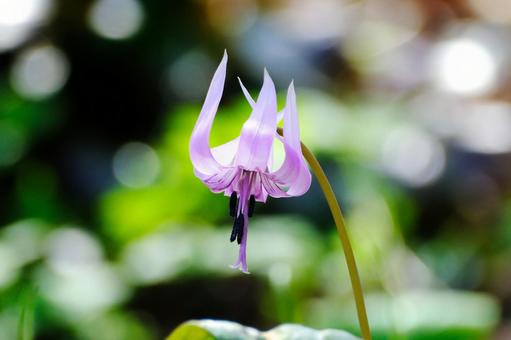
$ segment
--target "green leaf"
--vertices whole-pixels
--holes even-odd
[[[261,339],[259,331],[255,329],[241,325],[237,323],[223,320],[193,320],[185,323],[178,327],[166,340],[183,340],[187,339],[192,340],[256,340]]]
[[[219,320],[193,320],[185,323],[178,327],[166,340],[263,340],[267,339],[276,340],[354,340],[358,338],[344,331],[331,329],[321,330],[316,330],[301,325],[293,324],[284,324],[274,328],[266,332],[261,332],[253,328],[247,327],[234,322]]]
[[[32,340],[34,336],[33,323],[34,325],[34,302],[36,294],[36,289],[30,286],[22,291],[21,298],[22,302],[20,315],[18,323],[17,336],[17,340]]]
[[[317,330],[296,324],[283,324],[272,329],[264,333],[264,339],[281,340],[304,340],[308,339],[313,340],[354,340],[359,338],[345,331],[331,329]]]
[[[213,340],[216,338],[206,330],[198,326],[191,324],[183,324],[176,329],[172,334],[167,337],[167,340],[183,340],[187,339],[204,340]]]

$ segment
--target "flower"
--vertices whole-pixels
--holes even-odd
[[[222,96],[226,73],[227,54],[226,51],[214,75],[201,111],[192,133],[189,146],[190,156],[196,176],[214,193],[223,193],[230,198],[230,215],[235,219],[230,239],[232,243],[235,239],[240,246],[238,261],[232,266],[248,274],[246,255],[249,217],[254,213],[255,202],[266,202],[268,196],[276,198],[299,196],[303,194],[309,189],[311,182],[311,175],[301,152],[298,117],[296,107],[296,99],[293,82],[289,85],[285,108],[278,115],[275,87],[265,68],[263,85],[256,102],[252,99],[240,79],[240,85],[244,94],[252,109],[251,115],[243,125],[240,137],[214,148],[210,148],[209,137],[212,125]],[[277,170],[272,171],[272,150],[275,139],[283,143],[285,154],[284,162]],[[284,119],[283,138],[276,131],[278,121]]]

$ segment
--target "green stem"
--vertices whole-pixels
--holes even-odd
[[[370,340],[371,336],[360,278],[358,272],[354,255],[348,235],[343,216],[339,205],[332,188],[324,171],[316,158],[308,148],[301,142],[302,153],[309,164],[313,172],[316,177],[328,204],[335,222],[337,231],[342,244],[352,286],[362,338],[365,340]],[[284,135],[282,129],[278,127],[277,131],[280,135]]]

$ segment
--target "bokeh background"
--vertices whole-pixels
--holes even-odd
[[[295,79],[303,141],[319,156],[343,205],[366,295],[369,317],[376,339],[511,339],[511,72],[511,2],[507,0],[364,0],[150,0],[0,0],[0,339],[15,339],[19,328],[33,329],[36,339],[161,339],[184,320],[195,318],[225,319],[264,329],[289,321],[317,328],[340,328],[359,333],[351,290],[341,247],[327,207],[316,182],[304,197],[269,201],[257,207],[251,225],[248,249],[250,276],[228,268],[236,259],[237,247],[229,242],[228,198],[212,194],[194,177],[187,150],[189,137],[214,70],[226,48],[230,56],[225,94],[213,129],[212,146],[234,138],[250,111],[235,78],[240,76],[255,97],[262,82],[263,69],[266,65],[279,90],[280,104],[290,79]]]

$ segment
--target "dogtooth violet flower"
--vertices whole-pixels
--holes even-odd
[[[240,245],[238,260],[232,267],[248,273],[246,254],[249,218],[253,215],[255,202],[266,202],[268,196],[276,198],[299,196],[303,194],[309,189],[311,182],[311,175],[301,151],[298,117],[296,107],[296,99],[293,82],[289,85],[285,108],[278,114],[275,86],[266,69],[264,71],[264,81],[257,100],[254,101],[240,80],[240,85],[245,96],[251,107],[252,111],[248,119],[243,125],[239,137],[217,147],[210,148],[209,139],[211,129],[223,92],[227,63],[226,51],[213,77],[202,108],[190,138],[189,152],[195,175],[214,193],[223,193],[230,198],[229,206],[230,214],[234,219],[230,242],[236,241]],[[285,155],[282,165],[272,172],[273,156],[273,144],[276,139],[283,144]],[[275,132],[280,118],[284,120],[283,137]]]

